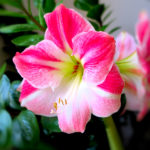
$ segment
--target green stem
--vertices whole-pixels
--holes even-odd
[[[26,9],[22,4],[22,9],[27,16],[41,29],[41,31],[45,32],[45,28],[39,24],[39,22],[35,20],[35,19]]]
[[[110,150],[124,150],[120,137],[118,133],[115,125],[113,120],[111,116],[110,117],[104,118],[103,119],[105,126],[108,139],[110,148]]]
[[[28,10],[29,14],[33,15],[32,14],[31,9],[31,4],[30,0],[28,0]]]

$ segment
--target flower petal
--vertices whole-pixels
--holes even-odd
[[[68,52],[69,48],[72,48],[72,38],[79,33],[84,32],[82,31],[86,32],[90,30],[94,30],[92,26],[80,15],[75,11],[71,9],[66,8],[63,4],[61,4],[51,13],[46,14],[45,16],[46,24],[47,22],[48,29],[46,33],[45,38],[52,40],[56,45],[65,51],[66,49]]]
[[[60,73],[61,65],[64,60],[69,61],[71,61],[69,57],[54,44],[50,41],[49,40],[45,40],[35,45],[37,46],[31,46],[21,53],[16,53],[16,55],[13,59],[17,69],[21,76],[34,86],[38,88],[45,88],[49,86],[53,87],[51,88],[56,88],[59,84],[63,76],[64,75]]]
[[[136,26],[136,30],[137,38],[139,42],[140,46],[139,47],[139,52],[140,56],[146,59],[146,60],[148,59],[149,61],[149,57],[147,56],[150,56],[150,18],[148,16],[147,12],[144,11],[140,13],[139,20]]]
[[[109,116],[114,113],[118,111],[120,107],[121,103],[120,97],[124,86],[124,83],[120,75],[116,66],[113,66],[111,70],[103,83],[96,87],[91,87],[89,91],[87,91],[87,94],[90,99],[89,102],[92,109],[92,113],[97,116],[100,117],[105,117]]]
[[[78,132],[82,132],[83,133],[85,129],[87,122],[89,121],[91,112],[90,109],[88,102],[84,97],[84,94],[86,93],[81,93],[83,92],[79,90],[79,91],[76,96],[74,96],[71,100],[70,98],[70,103],[63,109],[60,110],[63,112],[58,113],[59,126],[62,131],[68,133]]]
[[[139,111],[141,110],[143,106],[143,102],[144,98],[145,88],[143,84],[143,80],[144,74],[143,70],[140,64],[138,59],[137,52],[135,51],[129,56],[117,62],[116,63],[120,71],[122,77],[125,83],[124,91],[123,91],[126,95],[127,102],[126,107],[127,110]]]
[[[113,37],[104,32],[101,32],[92,31],[84,33],[79,34],[73,38],[73,54],[80,59],[83,65],[84,69],[83,79],[87,81],[98,85],[99,84],[103,82],[110,70],[113,64],[114,55],[115,51],[115,42]]]
[[[35,114],[47,116],[54,116],[57,114],[55,113],[51,113],[51,110],[54,109],[53,102],[54,104],[54,100],[52,99],[51,98],[52,92],[51,88],[41,89],[39,89],[35,88],[26,81],[24,81],[22,88],[22,89],[19,101],[21,102],[21,106],[25,107],[35,113]]]
[[[136,44],[134,39],[129,33],[125,32],[122,32],[117,36],[116,41],[116,47],[118,55],[117,59],[116,59],[117,61],[127,57],[131,54],[136,50]]]

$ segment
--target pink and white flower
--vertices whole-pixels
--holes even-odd
[[[76,12],[71,9],[67,9],[64,5],[59,5],[54,12],[46,14],[45,18],[48,28],[45,34],[45,40],[42,41],[35,46],[31,46],[23,51],[22,53],[17,53],[13,60],[18,71],[24,80],[22,84],[20,100],[21,105],[32,111],[36,114],[47,116],[57,116],[58,118],[60,129],[64,132],[70,133],[75,132],[84,132],[86,125],[90,118],[91,114],[101,117],[105,117],[109,116],[120,109],[120,97],[124,84],[122,79],[114,62],[115,46],[115,42],[113,37],[104,32],[96,32],[90,24]]]
[[[117,37],[116,42],[116,50],[117,48],[116,57],[116,63],[120,71],[122,78],[124,79],[125,85],[123,92],[125,93],[127,101],[126,105],[126,109],[129,110],[139,111],[141,112],[144,106],[145,87],[143,80],[144,80],[144,73],[140,64],[139,59],[137,53],[137,45],[134,39],[129,33],[125,32],[121,32]]]
[[[141,64],[144,72],[145,73],[144,80],[146,91],[145,98],[144,96],[145,101],[144,102],[144,106],[142,112],[139,114],[138,119],[139,120],[141,120],[146,114],[150,106],[150,18],[147,13],[148,12],[144,11],[140,13],[138,22],[136,26],[136,34],[138,41],[138,54],[140,61]]]

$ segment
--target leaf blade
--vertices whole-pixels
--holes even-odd
[[[3,33],[11,34],[12,33],[22,32],[36,30],[38,29],[37,26],[36,26],[32,24],[15,24],[13,25],[5,26],[0,28],[0,32]]]
[[[16,38],[12,40],[12,43],[18,46],[25,46],[34,45],[38,43],[39,42],[44,39],[43,35],[33,34],[29,35],[23,35]]]

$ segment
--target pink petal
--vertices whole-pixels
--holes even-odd
[[[79,34],[73,38],[73,54],[80,59],[83,65],[84,69],[83,79],[89,82],[97,84],[97,85],[103,82],[110,70],[113,64],[114,55],[115,51],[115,42],[113,37],[104,32],[101,32],[92,31],[84,33]]]
[[[61,109],[60,113],[58,113],[59,126],[62,131],[68,133],[78,132],[82,132],[83,133],[85,129],[87,122],[89,121],[91,112],[88,103],[84,97],[83,93],[78,92],[78,94],[71,99],[70,98],[70,103],[65,107],[67,108]]]
[[[53,102],[54,104],[54,100],[51,99],[52,91],[50,88],[43,89],[39,89],[35,88],[26,81],[24,81],[22,88],[22,90],[19,101],[21,102],[21,106],[25,107],[35,113],[35,114],[47,116],[54,116],[57,114],[51,113],[52,108],[53,109],[54,109]]]
[[[45,38],[48,39],[52,40],[56,45],[65,51],[66,50],[68,51],[69,48],[68,47],[72,48],[72,38],[76,35],[84,31],[85,32],[89,31],[90,30],[94,30],[92,26],[79,14],[75,11],[71,9],[66,8],[63,4],[61,4],[51,13],[46,14],[45,17],[46,22],[48,27],[48,29],[46,33]]]
[[[127,102],[126,103],[126,108],[127,110],[136,111],[141,111],[142,108],[144,103],[144,93],[145,95],[144,87],[142,85],[139,87],[136,86],[134,82],[133,84],[132,82],[127,84],[127,82],[125,82],[124,94],[125,92]],[[139,82],[138,80],[135,81]]]
[[[90,103],[92,109],[92,113],[97,116],[101,117],[105,117],[109,116],[114,113],[118,111],[120,107],[121,103],[120,97],[124,86],[124,83],[120,75],[116,66],[113,66],[111,70],[103,83],[98,86],[94,88],[91,88],[91,91],[87,91],[88,96],[90,99],[89,103]]]
[[[136,49],[136,44],[134,39],[129,33],[125,32],[121,32],[117,37],[116,42],[116,48],[118,55],[117,61],[127,57],[133,53]]]
[[[148,57],[150,54],[150,18],[149,18],[147,13],[145,12],[141,12],[139,18],[139,20],[136,26],[136,32],[139,43],[139,52],[140,56],[141,56],[145,59],[149,59]]]
[[[61,64],[64,59],[69,60],[68,56],[61,51],[57,46],[50,41],[49,40],[45,40],[35,45],[37,46],[31,46],[21,53],[16,53],[16,55],[13,59],[17,69],[21,76],[34,86],[38,88],[45,88],[49,86],[50,86],[53,88],[57,87],[59,84],[63,76],[59,71],[58,65]]]

